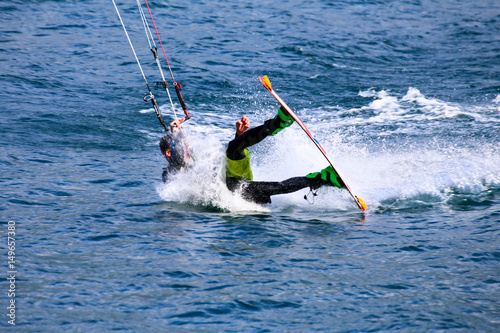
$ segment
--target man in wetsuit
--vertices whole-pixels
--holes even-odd
[[[177,119],[170,124],[170,132],[161,138],[159,143],[161,152],[168,162],[168,167],[163,168],[162,179],[165,182],[173,175],[178,172],[182,171],[193,163],[193,154],[185,136],[180,129],[180,125],[184,119]]]
[[[329,166],[319,172],[311,173],[305,176],[292,178],[279,182],[273,182],[253,181],[253,176],[250,164],[250,156],[247,148],[260,142],[267,137],[276,134],[285,128],[290,126],[294,121],[285,109],[281,107],[275,117],[264,122],[264,124],[254,128],[250,129],[250,122],[247,116],[243,116],[236,124],[236,134],[234,139],[229,142],[226,152],[226,185],[230,191],[239,191],[244,199],[258,203],[271,203],[271,195],[284,194],[294,192],[304,188],[309,187],[313,190],[323,186],[334,186],[340,188],[345,186],[331,166]]]

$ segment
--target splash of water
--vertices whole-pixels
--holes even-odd
[[[193,167],[184,172],[176,174],[171,181],[165,184],[158,184],[157,191],[163,200],[194,205],[208,207],[222,211],[237,212],[265,212],[269,210],[263,206],[251,203],[246,201],[238,195],[230,192],[225,185],[225,162],[224,147],[221,141],[215,136],[205,135],[197,132],[195,127],[195,131],[187,133],[196,155],[196,161]]]
[[[491,106],[481,107],[467,107],[425,97],[418,89],[410,88],[404,97],[392,96],[389,92],[370,90],[359,93],[362,97],[375,99],[366,105],[354,111],[328,108],[313,110],[300,110],[304,121],[329,154],[339,172],[356,194],[360,195],[367,203],[371,211],[439,205],[446,204],[456,193],[469,193],[476,195],[496,189],[500,183],[500,157],[498,144],[479,138],[471,139],[453,135],[453,130],[442,131],[452,125],[459,127],[485,124],[490,125],[492,121],[498,121],[498,115],[491,114]],[[170,184],[158,186],[158,192],[164,200],[214,207],[224,211],[266,211],[270,209],[284,209],[291,206],[310,209],[356,210],[355,206],[345,191],[331,188],[323,188],[312,206],[302,199],[308,193],[307,189],[295,193],[273,197],[273,204],[269,206],[255,205],[228,191],[224,183],[224,152],[226,143],[232,136],[232,131],[216,125],[197,127],[191,138],[198,157],[195,167],[184,174],[179,174]],[[292,127],[250,148],[255,180],[278,181],[320,170],[328,164],[321,154],[298,127]],[[402,139],[394,139],[402,133],[408,134]]]

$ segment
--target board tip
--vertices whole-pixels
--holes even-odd
[[[262,78],[263,81],[269,88],[270,89],[272,90],[272,86],[269,79],[265,74]]]
[[[364,212],[365,211],[367,210],[367,206],[365,202],[360,197],[356,196],[356,198],[358,202],[361,206]]]

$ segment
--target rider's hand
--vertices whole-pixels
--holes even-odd
[[[172,132],[179,130],[181,124],[184,120],[184,118],[180,118],[178,119],[177,119],[170,123],[170,125]]]
[[[248,117],[246,116],[242,116],[242,118],[238,121],[236,123],[236,135],[238,136],[246,132],[250,127],[250,121]]]

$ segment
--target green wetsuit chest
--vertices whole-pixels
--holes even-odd
[[[226,157],[226,177],[229,177],[241,179],[245,179],[253,182],[253,174],[250,165],[250,157],[248,149],[244,149],[245,158],[238,160],[233,160]]]

